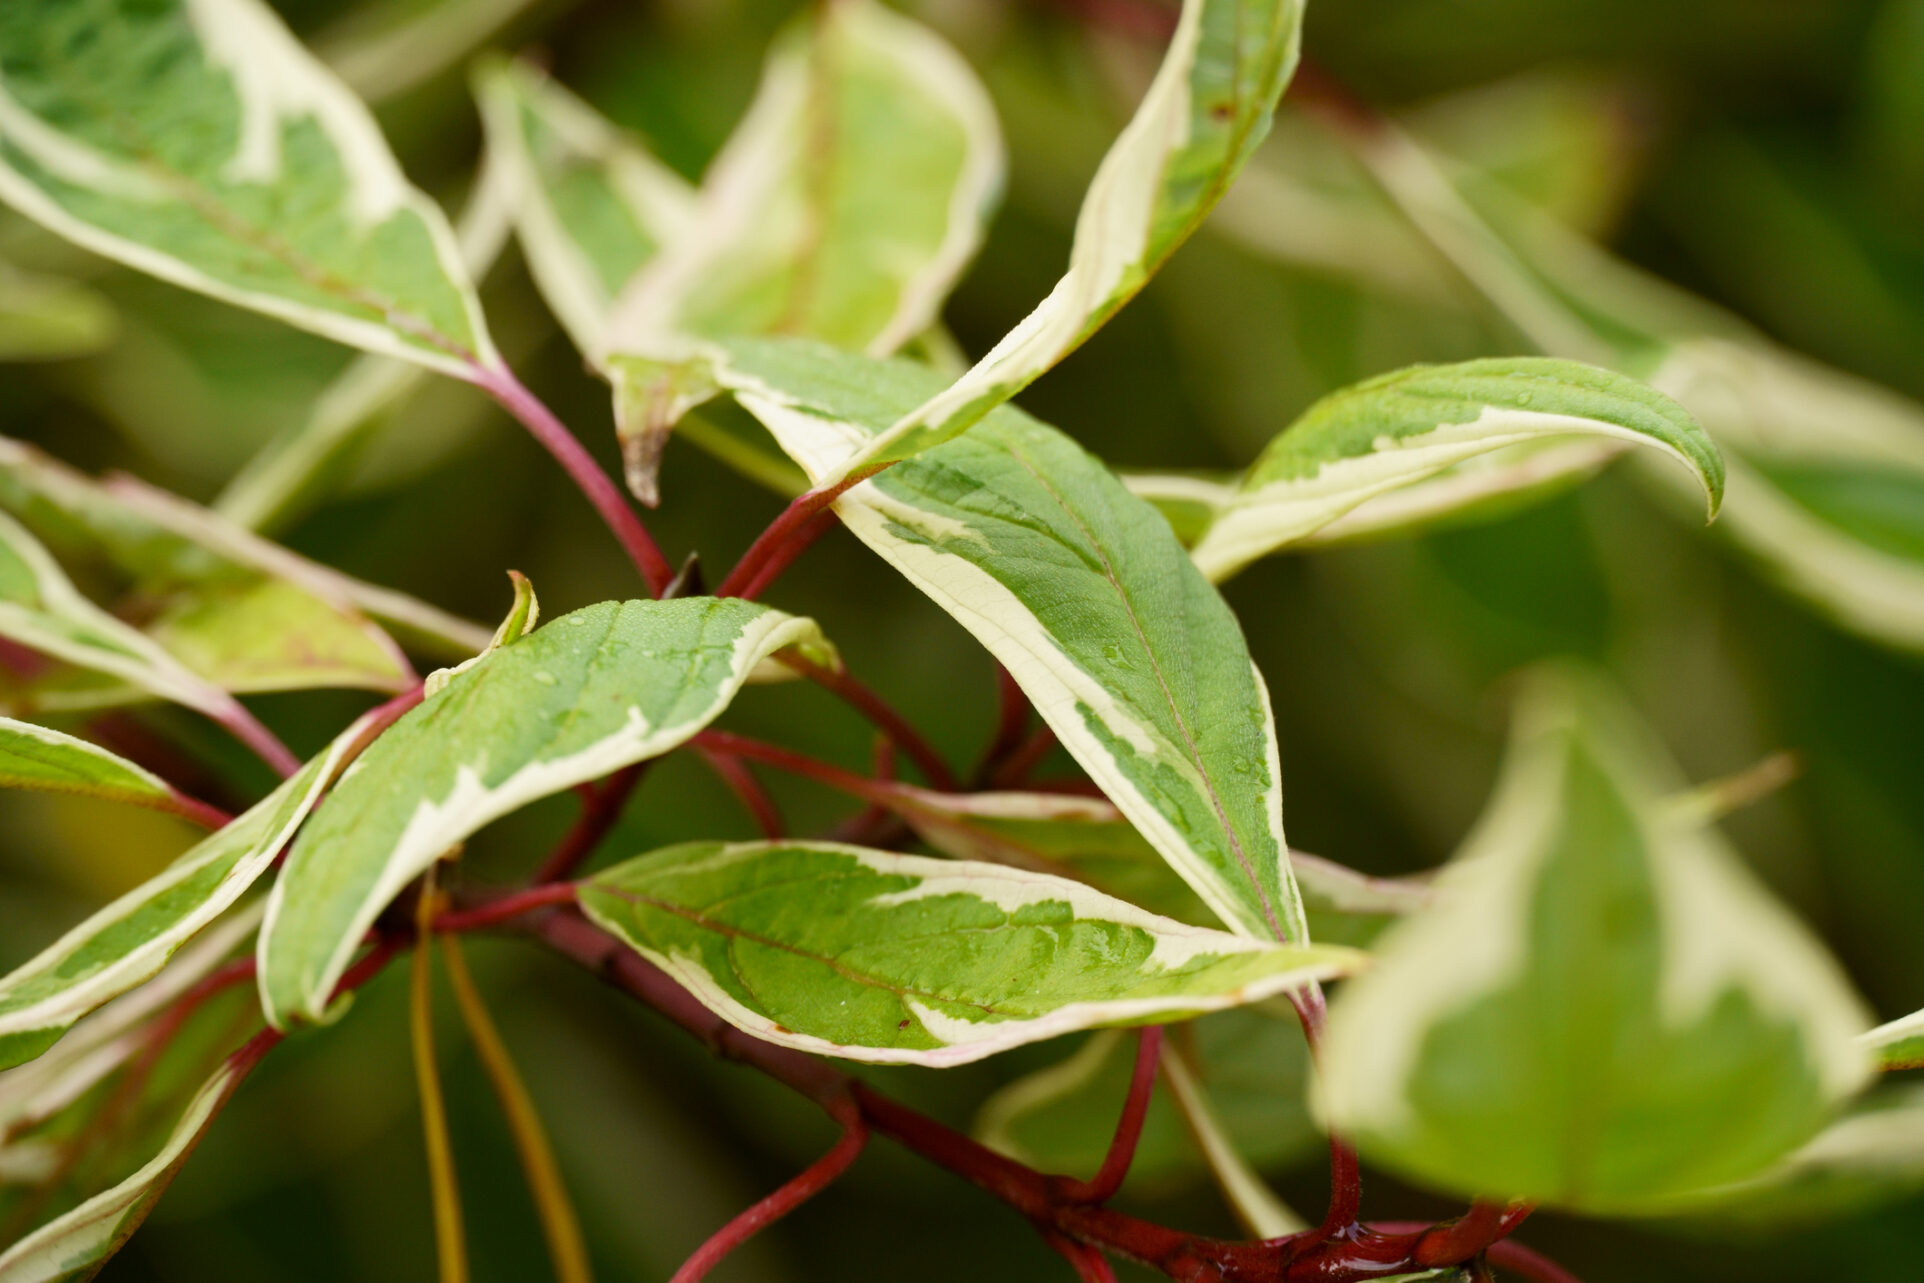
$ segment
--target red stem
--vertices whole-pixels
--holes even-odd
[[[931,786],[943,791],[955,791],[956,779],[945,761],[910,724],[883,699],[846,671],[827,668],[795,654],[781,656],[781,662],[840,698],[861,714],[891,739],[918,768]]]
[[[432,926],[435,932],[458,933],[497,925],[525,914],[559,905],[575,903],[577,896],[577,886],[570,882],[548,882],[514,892],[493,896],[472,908],[444,912],[434,919]]]
[[[209,830],[219,830],[232,821],[233,814],[174,789],[165,803],[159,804],[158,809],[171,813]]]
[[[783,572],[823,534],[837,523],[837,518],[831,508],[815,513],[796,533],[777,548],[766,558],[761,567],[736,595],[745,600],[754,600],[778,579]]]
[[[1045,1236],[1050,1245],[1072,1265],[1082,1283],[1116,1283],[1116,1275],[1099,1248],[1051,1233]]]
[[[1524,1245],[1509,1241],[1501,1241],[1491,1246],[1487,1253],[1489,1262],[1535,1283],[1583,1283],[1578,1277],[1557,1263]]]
[[[607,777],[599,786],[583,786],[584,805],[576,822],[538,868],[531,880],[536,883],[557,882],[570,877],[616,823],[628,798],[650,764],[645,762],[627,766]]]
[[[699,755],[732,791],[748,811],[765,838],[775,840],[783,837],[786,830],[781,812],[777,804],[753,772],[737,757],[698,742],[696,748]]]
[[[237,700],[228,697],[219,711],[208,714],[254,753],[283,779],[289,778],[300,770],[302,763],[282,741]]]
[[[505,367],[476,367],[471,377],[533,436],[560,464],[621,543],[640,573],[651,596],[659,597],[674,576],[673,569],[623,493],[566,426]]]
[[[1036,726],[1030,734],[1007,758],[992,776],[991,783],[998,788],[1020,787],[1040,764],[1057,742],[1053,729],[1045,724]]]
[[[998,719],[996,729],[972,777],[975,788],[987,787],[1005,761],[1021,746],[1031,713],[1031,706],[1026,696],[1005,667],[997,664]]]
[[[1508,1209],[1505,1203],[1478,1199],[1464,1217],[1430,1230],[1418,1243],[1414,1254],[1417,1261],[1424,1266],[1441,1267],[1462,1264],[1485,1250],[1503,1234]]]
[[[1089,1182],[1071,1181],[1063,1183],[1064,1192],[1069,1198],[1088,1203],[1105,1203],[1120,1190],[1134,1157],[1156,1080],[1163,1040],[1162,1026],[1150,1026],[1139,1031],[1136,1057],[1130,1085],[1116,1131],[1097,1175]]]
[[[669,1283],[696,1283],[732,1251],[768,1225],[773,1224],[822,1191],[848,1169],[866,1145],[868,1130],[860,1116],[849,1108],[843,1121],[843,1134],[831,1151],[783,1186],[738,1215],[700,1247],[675,1274]]]
[[[718,597],[741,596],[751,584],[762,591],[801,550],[788,551],[785,546],[792,540],[802,537],[803,531],[843,493],[877,471],[879,467],[860,472],[824,490],[811,490],[797,497],[756,539],[713,594]],[[810,541],[819,534],[819,530],[806,537]],[[772,564],[775,568],[772,575],[765,573]]]

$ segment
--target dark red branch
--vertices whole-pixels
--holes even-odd
[[[777,580],[784,571],[838,521],[832,509],[824,509],[813,516],[767,557],[751,579],[745,583],[736,595],[745,600],[754,600]]]
[[[746,588],[754,584],[758,591],[766,588],[773,579],[800,552],[786,549],[791,540],[798,539],[817,516],[825,513],[840,495],[881,468],[877,467],[856,474],[826,489],[809,491],[799,496],[759,535],[714,593],[717,597],[743,596]],[[810,541],[819,534],[818,530],[806,537]],[[775,567],[773,574],[767,573],[771,565]]]
[[[1003,764],[1022,744],[1032,711],[1027,697],[1004,666],[997,664],[998,715],[997,725],[991,740],[971,777],[974,787],[979,789],[988,787]]]
[[[575,823],[545,859],[533,876],[534,883],[556,882],[569,878],[615,825],[629,797],[650,764],[644,762],[631,765],[613,773],[598,785],[584,785],[579,791],[583,799],[582,809]]]
[[[489,896],[471,907],[445,912],[435,918],[432,925],[435,932],[457,933],[495,926],[532,912],[576,902],[577,886],[569,882],[549,882],[535,885],[523,890]]]
[[[851,1109],[845,1109],[844,1131],[834,1148],[786,1184],[738,1215],[699,1248],[675,1274],[669,1283],[696,1283],[738,1246],[770,1224],[781,1219],[826,1188],[849,1168],[866,1145],[868,1130],[860,1116]]]
[[[917,767],[931,786],[943,791],[954,791],[957,781],[945,761],[909,723],[877,694],[845,671],[819,665],[798,655],[781,656],[781,661],[803,676],[839,697],[889,737]]]
[[[785,823],[778,805],[750,768],[739,758],[705,744],[697,743],[697,753],[724,782],[748,811],[763,835],[770,840],[780,839],[785,833]]]
[[[1097,1175],[1088,1182],[1070,1181],[1064,1183],[1063,1192],[1071,1199],[1091,1203],[1105,1203],[1120,1190],[1134,1157],[1156,1080],[1163,1040],[1163,1029],[1158,1025],[1139,1030],[1136,1057],[1129,1089],[1115,1134]]]

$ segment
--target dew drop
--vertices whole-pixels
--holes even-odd
[[[544,670],[538,670],[532,674],[532,679],[539,684],[546,686],[554,686],[557,682],[555,675]]]

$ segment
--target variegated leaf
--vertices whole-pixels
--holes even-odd
[[[86,670],[112,677],[159,698],[168,699],[222,720],[237,707],[231,697],[190,671],[147,636],[94,605],[80,594],[44,547],[12,518],[0,513],[0,636],[28,649]]]
[[[253,934],[261,918],[262,903],[257,900],[228,914],[181,949],[154,977],[118,997],[78,1022],[52,1049],[33,1060],[0,1073],[0,1153],[19,1136],[71,1106],[141,1051],[156,1016],[168,1005],[198,984]]]
[[[147,770],[89,742],[43,726],[0,717],[0,787],[71,793],[138,805],[179,814],[192,811],[177,790]]]
[[[155,975],[174,952],[228,909],[264,873],[336,775],[361,746],[370,726],[369,715],[353,724],[323,752],[248,811],[182,855],[164,871],[106,906],[0,981],[0,1066],[16,1064],[40,1054],[77,1020]]]
[[[377,616],[405,629],[412,640],[439,654],[465,656],[485,645],[486,630],[406,596],[354,579],[267,542],[209,511],[123,476],[97,483],[22,443],[0,438],[0,504],[68,559],[103,569],[129,593],[149,622],[145,631],[189,667],[223,689],[242,692],[332,685],[391,690],[413,681],[410,666],[386,634],[366,617]],[[101,692],[74,692],[71,699],[102,698]]]
[[[272,892],[258,956],[263,1004],[275,1025],[328,1019],[328,998],[367,929],[405,885],[478,828],[525,804],[670,750],[697,733],[725,708],[759,662],[785,648],[824,646],[814,622],[734,599],[686,598],[655,602],[602,603],[560,618],[429,683],[431,693],[378,740],[302,831]]]
[[[665,245],[680,239],[695,221],[695,189],[577,97],[527,62],[484,63],[475,80],[491,158],[501,165],[511,187],[514,228],[544,299],[585,357],[600,353],[612,306],[624,287]]]
[[[314,43],[316,53],[355,92],[373,104],[385,102],[461,65],[538,4],[535,0],[380,0],[352,6],[341,20],[318,35]],[[567,5],[545,5],[545,16],[552,21]]]
[[[159,1152],[125,1179],[23,1237],[0,1254],[0,1283],[74,1283],[92,1277],[140,1226],[254,1062],[244,1052],[226,1061],[192,1098]]]
[[[1019,392],[1073,350],[1135,295],[1217,203],[1268,130],[1275,107],[1294,72],[1299,52],[1303,0],[1186,0],[1164,61],[1134,116],[1104,159],[1083,201],[1067,272],[1043,301],[962,378],[901,412],[822,479],[831,483],[879,464],[909,457],[955,436]]]
[[[1286,1003],[1254,1005],[1212,1014],[1170,1031],[1169,1044],[1186,1063],[1196,1087],[1206,1082],[1210,1110],[1229,1136],[1236,1138],[1244,1161],[1266,1168],[1278,1167],[1319,1147],[1324,1141],[1303,1100],[1309,1077],[1309,1055],[1298,1020]],[[976,1118],[975,1133],[983,1143],[1038,1170],[1088,1177],[1098,1169],[1112,1140],[1135,1060],[1133,1041],[1111,1030],[1092,1035],[1069,1059],[1013,1081],[986,1100]],[[1130,1170],[1130,1180],[1165,1186],[1202,1175],[1207,1161],[1191,1134],[1173,1083],[1166,1077],[1158,1084]]]
[[[0,9],[0,199],[84,247],[185,287],[269,314],[347,344],[420,363],[464,379],[496,359],[446,218],[404,177],[365,106],[305,51],[261,0],[14,0]]]
[[[1702,488],[1714,517],[1724,489],[1723,461],[1707,435],[1677,404],[1642,383],[1597,368],[1559,360],[1524,358],[1473,361],[1449,366],[1420,366],[1379,377],[1324,398],[1275,439],[1246,474],[1236,492],[1195,544],[1193,555],[1205,574],[1218,581],[1260,557],[1300,540],[1370,502],[1483,454],[1548,438],[1595,437],[1656,448],[1682,464]]]
[[[1073,882],[996,866],[902,855],[825,843],[692,843],[652,853],[608,870],[584,884],[579,897],[587,915],[673,976],[716,1014],[759,1038],[808,1051],[873,1062],[952,1066],[1062,1033],[1103,1025],[1152,1023],[1251,1002],[1348,971],[1361,956],[1340,947],[1272,944],[1162,919]]]
[[[1924,1011],[1919,1011],[1883,1024],[1866,1034],[1863,1040],[1885,1070],[1924,1068]]]
[[[1195,567],[1158,513],[1067,437],[1011,408],[1002,408],[966,436],[881,473],[840,496],[835,509],[849,529],[972,632],[1011,673],[1060,740],[1115,804],[1225,923],[1246,934],[1303,942],[1307,933],[1282,834],[1280,770],[1268,695],[1231,610]],[[930,370],[904,362],[880,362],[797,341],[736,342],[717,374],[817,482],[941,381]]]
[[[1524,203],[1487,189],[1472,203],[1467,176],[1392,127],[1353,139],[1357,153],[1413,226],[1505,316],[1546,353],[1610,365],[1649,382],[1684,405],[1722,447],[1729,474],[1728,494],[1717,529],[1791,591],[1859,633],[1906,649],[1924,649],[1924,509],[1924,405],[1785,351],[1727,313],[1631,266]]]
[[[986,220],[1001,190],[1003,163],[1000,135],[988,97],[965,62],[932,32],[871,0],[843,0],[817,9],[772,50],[758,97],[705,178],[688,230],[626,287],[594,351],[613,382],[630,488],[652,502],[655,471],[667,432],[689,407],[714,394],[689,339],[782,333],[818,339],[845,348],[885,356],[933,323],[948,292],[979,246]]]
[[[1479,1196],[1514,1197],[1606,1215],[1656,1210],[1699,1191],[1751,1176],[1810,1138],[1868,1077],[1871,1059],[1855,1038],[1866,1025],[1862,1004],[1826,950],[1758,884],[1717,835],[1664,801],[1675,789],[1674,771],[1620,705],[1590,679],[1571,673],[1539,673],[1521,703],[1511,751],[1490,807],[1439,885],[1437,906],[1385,934],[1373,968],[1340,995],[1330,1017],[1322,1092],[1330,1122],[1368,1157],[1425,1183]]]

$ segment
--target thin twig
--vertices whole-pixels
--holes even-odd
[[[431,1193],[440,1283],[467,1283],[468,1271],[462,1213],[442,1088],[436,1062],[432,1024],[432,996],[431,931],[437,897],[431,870],[417,900],[415,916],[416,940],[410,988],[410,1036],[420,1102]]]
[[[598,786],[583,786],[581,793],[584,803],[576,822],[538,868],[531,880],[536,883],[556,882],[570,877],[614,826],[631,794],[651,763],[643,762],[625,767],[609,776]]]
[[[947,763],[906,719],[877,694],[844,670],[832,669],[815,663],[797,654],[789,653],[778,657],[780,662],[839,697],[889,737],[917,767],[931,786],[943,791],[954,791],[957,781]]]
[[[717,597],[740,596],[749,584],[758,584],[764,590],[771,579],[763,574],[770,564],[788,565],[795,554],[787,552],[785,547],[791,539],[798,538],[815,517],[829,508],[840,495],[881,468],[877,467],[860,472],[825,489],[813,489],[797,497],[754,541],[715,592]]]
[[[472,379],[512,416],[556,459],[609,527],[637,567],[651,596],[659,597],[673,577],[673,569],[621,490],[559,419],[505,368],[476,367]]]
[[[717,775],[744,806],[765,838],[775,840],[785,836],[786,828],[780,808],[750,768],[737,757],[707,745],[697,743],[695,747],[698,755]]]
[[[866,1145],[868,1130],[861,1117],[850,1108],[843,1120],[843,1133],[833,1148],[823,1157],[778,1189],[734,1218],[689,1257],[671,1279],[670,1283],[696,1283],[737,1247],[769,1225],[781,1219],[826,1188],[849,1168]]]
[[[1155,1085],[1163,1038],[1162,1026],[1151,1026],[1138,1031],[1137,1053],[1130,1084],[1118,1125],[1099,1171],[1089,1182],[1068,1181],[1063,1188],[1068,1197],[1090,1203],[1105,1203],[1120,1190],[1134,1157]]]

